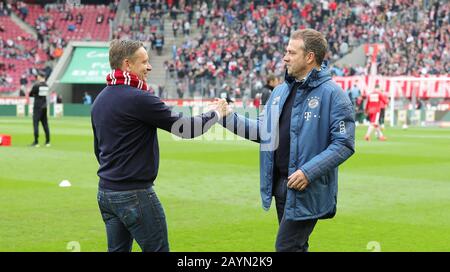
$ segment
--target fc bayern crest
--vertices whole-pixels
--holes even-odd
[[[311,99],[307,99],[309,100],[308,104],[309,108],[313,109],[317,107],[319,105],[319,101],[318,97],[312,97]]]

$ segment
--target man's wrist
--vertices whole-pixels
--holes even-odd
[[[214,112],[217,116],[219,121],[221,118],[221,116],[219,111],[218,110],[214,110]]]

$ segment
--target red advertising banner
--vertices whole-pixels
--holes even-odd
[[[411,97],[414,93],[416,97],[427,98],[450,98],[450,77],[446,76],[428,77],[394,77],[372,76],[353,76],[349,77],[335,77],[333,78],[345,91],[351,88],[355,84],[360,89],[362,94],[371,93],[378,83],[382,91],[391,96],[391,90],[395,97]]]

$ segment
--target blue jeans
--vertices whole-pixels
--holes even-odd
[[[126,191],[115,191],[99,188],[97,199],[101,214],[106,226],[108,249],[109,252],[129,252],[132,250],[133,238],[138,243],[143,252],[169,252],[168,236],[166,220],[163,208],[152,187],[145,189]]]

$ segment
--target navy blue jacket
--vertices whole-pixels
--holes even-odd
[[[304,191],[300,191],[288,188],[285,207],[284,216],[289,220],[302,220],[318,218],[332,218],[336,212],[338,184],[338,166],[354,154],[355,127],[353,106],[345,92],[332,79],[325,61],[320,71],[313,69],[308,75],[305,81],[297,88],[291,112],[288,176],[300,169],[311,182]],[[278,147],[279,135],[278,131],[280,114],[295,81],[292,77],[286,77],[285,82],[274,89],[264,109],[257,120],[250,120],[235,113],[226,118],[223,125],[233,132],[239,135],[260,143],[260,189],[263,208],[267,210],[271,206],[272,194],[272,184],[274,180],[274,154]]]
[[[133,87],[125,85],[106,86],[94,101],[91,112],[91,118],[94,136],[94,146],[95,154],[100,165],[98,172],[100,188],[115,190],[130,190],[146,188],[152,185],[158,174],[159,160],[159,149],[157,135],[157,127],[183,138],[193,138],[202,134],[215,124],[219,118],[216,112],[212,111],[193,117],[183,117],[178,113],[173,112],[156,96]]]

